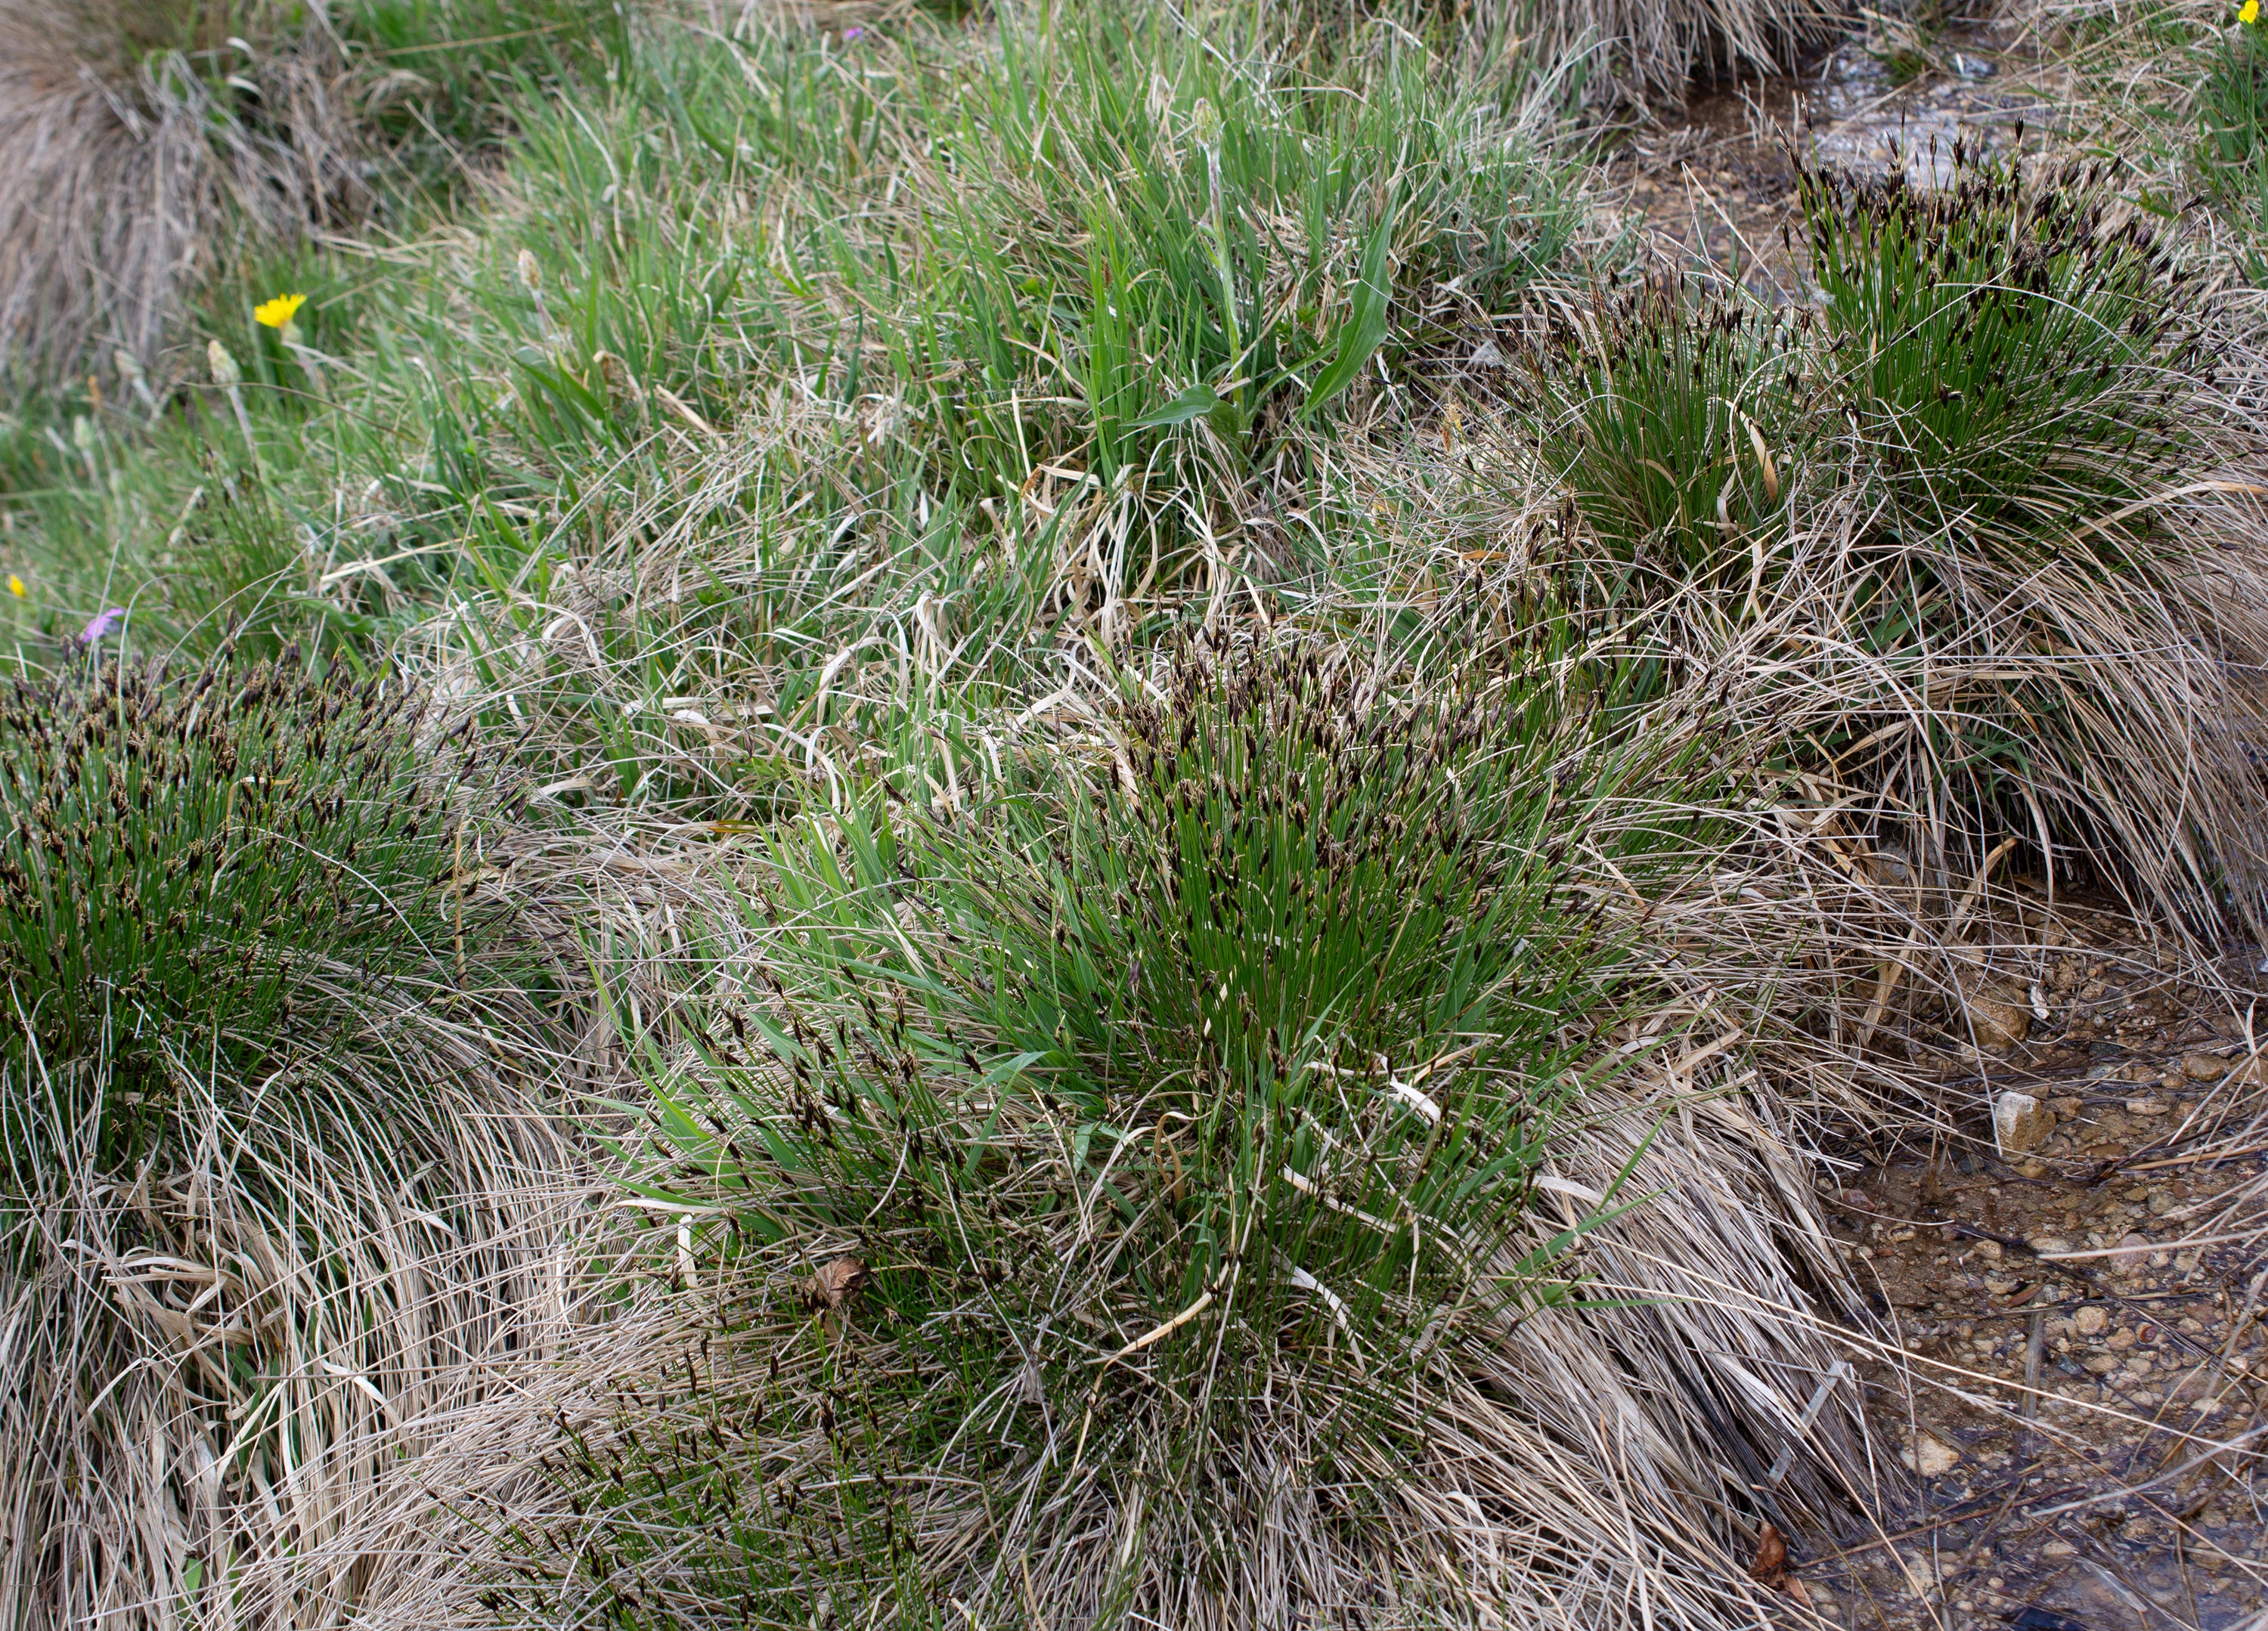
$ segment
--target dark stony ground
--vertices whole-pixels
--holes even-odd
[[[1984,1052],[1922,1031],[1906,1041],[1918,1089],[1942,1106],[1945,1131],[1893,1148],[1858,1148],[1828,1208],[1900,1361],[1864,1365],[1877,1441],[1916,1473],[1917,1498],[1872,1536],[1792,1537],[1792,1579],[1829,1624],[1857,1627],[2053,1631],[2268,1631],[2268,1001],[2258,948],[2231,954],[2216,981],[2177,979],[2114,909],[2037,902],[2017,914],[2021,959],[2039,977],[2023,1041]],[[1786,78],[1719,87],[1630,136],[1606,173],[1659,264],[1731,276],[1776,305],[1805,298],[1800,244],[1792,238],[1798,151],[1829,163],[1904,166],[1920,183],[1944,169],[1955,138],[2035,151],[2057,144],[2068,88],[2018,33],[1979,30],[1933,40],[1918,70],[1901,79],[1858,41]],[[2021,1153],[1996,1146],[1988,1106],[2009,1089],[2043,1099],[2056,1116],[2052,1135]]]
[[[2063,906],[2018,915],[2037,982],[2029,1036],[1997,1051],[1918,1041],[1910,1064],[1947,1115],[1945,1133],[1895,1148],[1852,1150],[1853,1167],[1825,1197],[1854,1267],[1873,1289],[1882,1332],[1905,1355],[1864,1367],[1878,1440],[1916,1472],[1917,1498],[1872,1537],[1793,1537],[1793,1576],[1820,1615],[1834,1626],[2034,1631],[2268,1631],[2268,1003],[2250,1000],[2268,981],[2257,948],[2232,955],[2216,983],[2175,978],[2114,911]],[[2063,92],[2052,65],[2028,55],[2017,35],[1976,32],[1933,40],[1920,71],[1902,81],[1855,42],[1788,79],[1722,87],[1630,138],[1608,172],[1660,262],[1730,275],[1775,303],[1803,298],[1800,250],[1790,239],[1796,147],[1830,162],[1902,165],[1925,181],[1958,136],[2032,149],[2055,139]],[[1987,1106],[2012,1088],[2044,1099],[2057,1118],[2052,1135],[2022,1153],[1996,1148]]]
[[[2268,1600],[2268,1016],[2257,947],[2230,957],[2213,980],[2174,978],[2114,909],[2062,902],[2051,913],[2036,895],[2022,912],[2040,977],[2023,1040],[1984,1051],[1921,1027],[1908,1043],[1915,1083],[1942,1107],[1944,1132],[1889,1147],[1853,1148],[1840,1185],[1822,1191],[1838,1237],[1872,1297],[1888,1352],[1862,1369],[1878,1441],[1917,1474],[1912,1504],[1882,1515],[1882,1532],[1795,1547],[1797,1571],[1815,1607],[1837,1626],[1897,1627],[2190,1627],[2203,1631],[2257,1626]],[[2054,1130],[2021,1152],[1996,1146],[1987,1106],[2010,1091],[2043,1101]]]
[[[2032,1611],[2034,1631],[2073,1626],[2228,1627],[2245,1624],[2268,1603],[2267,1331],[2264,1326],[2260,1141],[2182,1137],[2176,1130],[2202,1107],[2208,1090],[2181,1073],[2183,1061],[2227,1055],[2228,1040],[2178,1020],[2077,1075],[2039,1073],[2038,1086],[2056,1088],[2057,1134],[2021,1167],[1986,1154],[1904,1149],[1834,1197],[1838,1230],[1910,1363],[1867,1368],[1877,1434],[1920,1473],[1918,1501],[1870,1544],[1809,1560],[1801,1572],[1830,1620],[1851,1626],[1984,1626]],[[2102,1003],[2122,1002],[2122,988],[2106,983]]]

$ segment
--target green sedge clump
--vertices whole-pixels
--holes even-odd
[[[1688,579],[1748,562],[1751,540],[1782,528],[1791,503],[1789,482],[1822,394],[1818,372],[1807,368],[1809,317],[1776,318],[1673,282],[1657,281],[1637,290],[1602,298],[1577,320],[1561,320],[1526,357],[1520,406],[1535,422],[1542,460],[1569,494],[1606,563]]]
[[[2137,214],[2117,208],[2104,177],[2085,166],[2035,167],[1989,158],[1955,143],[1950,186],[1923,189],[1899,170],[1879,175],[1805,166],[1798,188],[1839,416],[1859,464],[1896,506],[1894,527],[1912,532],[1961,526],[2003,542],[2037,547],[2058,540],[2073,520],[2158,489],[2197,452],[2188,391],[2212,375],[2191,274],[2178,266],[2172,244]]]
[[[579,1438],[552,1470],[584,1520],[568,1539],[529,1530],[494,1603],[540,1613],[563,1591],[593,1592],[628,1623],[664,1624],[686,1560],[653,1539],[682,1521],[703,1531],[696,1597],[799,1623],[818,1599],[892,1600],[909,1616],[985,1591],[1001,1558],[1021,1557],[1081,1624],[1134,1603],[1171,1622],[1239,1593],[1242,1556],[1269,1524],[1266,1466],[1285,1456],[1335,1493],[1322,1520],[1335,1547],[1387,1555],[1396,1469],[1424,1451],[1425,1374],[1567,1290],[1557,1261],[1584,1226],[1530,1216],[1534,1179],[1582,1089],[1574,1062],[1615,1012],[1628,948],[1606,929],[1568,851],[1574,832],[1643,876],[1645,841],[1601,820],[1617,769],[1557,731],[1548,692],[1450,679],[1392,688],[1347,659],[1299,651],[1181,658],[1153,695],[1118,709],[1107,762],[1048,759],[1021,787],[961,815],[828,812],[775,849],[776,893],[756,915],[764,959],[707,1017],[697,1062],[658,1069],[648,1196],[692,1209],[682,1261],[725,1261],[718,1332],[742,1357],[681,1385],[658,1376],[644,1430]]]
[[[437,725],[429,700],[398,683],[333,665],[310,672],[295,657],[244,665],[226,650],[192,672],[77,655],[49,675],[13,679],[0,699],[0,973],[11,1007],[11,1145],[46,1136],[33,1081],[84,1076],[93,1083],[106,1158],[121,1160],[158,1137],[179,1074],[244,1084],[342,1052],[415,1049],[420,1014],[499,975],[495,955],[508,915],[470,888],[484,812],[473,751],[459,742],[426,743]]]

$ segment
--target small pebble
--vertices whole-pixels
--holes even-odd
[[[1908,1466],[1925,1477],[1940,1476],[1958,1464],[1961,1458],[1959,1451],[1926,1431],[1916,1433],[1909,1449],[1901,1458]]]
[[[2001,1150],[2014,1154],[2034,1149],[2055,1131],[2056,1116],[2037,1098],[2009,1089],[1996,1095],[1992,1107],[1994,1130]]]

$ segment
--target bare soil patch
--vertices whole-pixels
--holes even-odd
[[[1889,1342],[1860,1367],[1876,1440],[1911,1473],[1911,1502],[1880,1515],[1881,1532],[1796,1547],[1796,1576],[1830,1622],[1853,1627],[2161,1627],[2207,1631],[2252,1625],[2268,1600],[2268,1011],[2258,948],[2235,951],[2212,980],[2173,973],[2114,908],[2064,902],[2038,933],[2036,1018],[2021,1041],[1990,1051],[1921,1025],[1904,1040],[1918,1091],[1935,1096],[1947,1121],[1940,1135],[1846,1152],[1853,1165],[1821,1196]],[[2011,1091],[2044,1105],[2054,1128],[2028,1150],[1998,1147],[1990,1106]]]
[[[2217,981],[2182,978],[2107,904],[2063,902],[2029,913],[2035,1018],[2022,1041],[1992,1051],[1924,1025],[1898,1038],[1918,1090],[1943,1107],[1939,1135],[1849,1151],[1850,1172],[1822,1190],[1840,1242],[1870,1294],[1887,1348],[1860,1366],[1877,1444],[1904,1459],[1915,1495],[1873,1535],[1790,1538],[1789,1575],[1820,1616],[1836,1626],[2084,1631],[2149,1627],[2204,1631],[2259,1625],[2268,1606],[2268,1003],[2253,1003],[2268,978],[2258,948],[2233,949]],[[1920,185],[1949,163],[1952,143],[2051,145],[2069,105],[2066,70],[2039,55],[2021,30],[1979,25],[1927,40],[1925,58],[1893,68],[1855,40],[1790,77],[1746,80],[1694,99],[1683,120],[1639,131],[1607,166],[1636,231],[1660,268],[1730,276],[1775,305],[1807,299],[1795,207],[1797,152],[1845,166],[1902,166]],[[2039,1099],[2054,1116],[2053,1132],[2025,1151],[1999,1147],[1990,1116],[1995,1096],[2013,1090]]]

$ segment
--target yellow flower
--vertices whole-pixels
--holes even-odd
[[[11,594],[19,599],[26,597],[28,592],[26,586],[19,576],[11,574],[7,581],[7,586]]]
[[[277,296],[256,306],[254,314],[258,322],[269,327],[280,330],[291,321],[306,299],[303,293],[292,293]],[[2250,1],[2257,6],[2257,0]]]
[[[2245,0],[2238,13],[2239,23],[2245,25],[2254,25],[2257,23],[2261,10],[2259,0]]]

